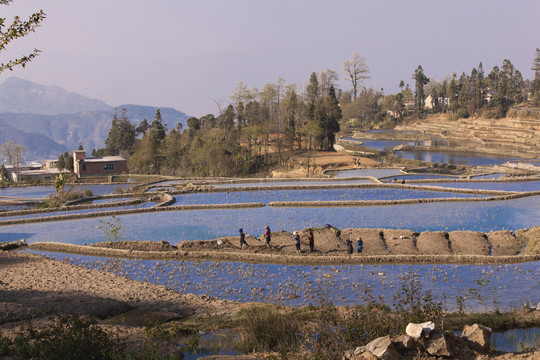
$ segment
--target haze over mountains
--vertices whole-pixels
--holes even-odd
[[[25,147],[24,157],[26,161],[34,160],[55,159],[60,153],[76,149],[80,142],[89,153],[94,149],[102,148],[109,131],[115,107],[109,105],[98,99],[93,99],[68,91],[57,86],[47,86],[12,77],[0,84],[0,145],[10,140]],[[118,112],[125,107],[127,111],[127,117],[136,126],[144,119],[151,123],[158,107],[135,105],[117,105]],[[184,113],[172,108],[160,108],[163,122],[171,129],[178,123],[185,127],[188,116]]]

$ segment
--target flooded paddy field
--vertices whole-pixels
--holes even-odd
[[[397,292],[408,286],[413,286],[419,291],[432,294],[435,301],[444,303],[447,310],[478,311],[500,310],[505,311],[530,305],[540,297],[540,262],[503,265],[358,265],[318,266],[255,264],[236,262],[128,260],[53,253],[44,253],[48,256],[86,267],[109,271],[134,279],[164,285],[181,293],[201,294],[243,302],[264,302],[294,306],[319,305],[325,301],[337,305],[360,304],[368,305],[375,303],[392,305]]]
[[[398,169],[389,169],[359,169],[332,171],[327,171],[326,174],[340,178],[353,177],[364,177],[369,176],[379,178],[402,175],[404,174]]]
[[[366,184],[373,183],[373,181],[365,179],[361,179],[341,180],[338,178],[334,179],[317,180],[310,181],[308,180],[296,181],[283,181],[261,182],[257,182],[237,183],[239,182],[224,184],[216,184],[211,186],[220,187],[234,188],[237,187],[245,187],[276,186],[301,185],[319,185],[323,186],[327,184]]]
[[[393,151],[394,155],[400,158],[428,162],[459,165],[471,165],[475,166],[494,165],[505,163],[505,162],[519,160],[515,157],[501,155],[459,151],[459,152],[448,151],[448,148],[457,147],[463,144],[459,141],[437,138],[429,140],[429,146],[434,147],[429,150],[422,149],[412,150],[402,150],[392,151],[395,147],[400,145],[417,146],[428,146],[428,142],[424,141],[397,140],[377,139],[367,139],[347,137],[340,138],[345,141],[354,146],[355,141],[361,147],[370,148],[378,151],[391,152]]]
[[[468,165],[481,166],[502,164],[509,161],[518,160],[514,157],[480,154],[469,152],[428,151],[426,150],[401,150],[394,153],[399,158],[429,162],[458,165]]]
[[[216,209],[173,211],[122,215],[118,217],[122,223],[123,236],[128,240],[163,240],[175,244],[185,240],[212,239],[229,236],[236,236],[241,226],[246,233],[259,237],[264,231],[264,227],[268,224],[273,231],[283,229],[289,232],[310,227],[323,227],[328,223],[339,229],[354,228],[372,228],[409,229],[416,232],[466,230],[487,232],[498,230],[513,230],[537,226],[540,218],[540,196],[531,196],[518,199],[474,202],[458,202],[410,204],[388,206],[340,207],[268,207],[233,209]],[[100,218],[89,218],[70,221],[63,221],[0,226],[0,238],[4,241],[13,241],[25,238],[27,242],[53,241],[77,244],[90,243],[105,241],[105,236],[100,228]]]
[[[213,193],[202,193],[184,194],[175,196],[176,204],[211,204],[257,202],[268,203],[274,201],[336,201],[359,200],[389,200],[412,199],[449,198],[456,197],[460,198],[483,197],[487,195],[468,194],[407,189],[375,188],[355,188],[333,189],[318,189],[255,191],[232,191]]]
[[[374,149],[378,151],[387,151],[385,152],[391,151],[395,146],[402,145],[408,142],[405,140],[375,140],[361,139],[349,137],[343,137],[339,140],[349,141],[349,145],[358,146]],[[357,145],[354,143],[358,143]]]
[[[51,185],[42,185],[38,186],[23,186],[0,188],[0,197],[10,197],[28,199],[42,199],[56,192],[55,187]],[[72,184],[64,186],[64,192],[73,191],[79,191],[88,190],[92,191],[93,195],[104,195],[114,193],[117,191],[123,190],[128,188],[130,184],[107,184],[103,185],[83,184]]]
[[[4,214],[0,217],[0,221],[7,220],[23,219],[42,218],[67,215],[82,214],[96,213],[117,210],[128,210],[145,208],[149,208],[156,205],[156,203],[150,202],[143,202],[135,204],[105,207],[76,209],[62,211],[40,212],[32,213],[21,215],[14,215]],[[102,203],[107,204],[108,202]]]
[[[382,303],[392,306],[396,294],[404,286],[416,285],[421,291],[429,292],[449,310],[481,311],[492,310],[510,310],[537,302],[540,297],[540,262],[505,265],[339,265],[331,266],[260,264],[224,261],[134,260],[40,252],[28,250],[87,267],[110,271],[135,279],[163,285],[181,293],[192,293],[245,302],[265,302],[296,306],[331,302],[336,305]],[[451,202],[392,205],[314,207],[279,207],[265,206],[252,208],[161,211],[149,213],[118,215],[122,240],[163,241],[175,244],[190,240],[206,240],[237,235],[240,227],[246,234],[260,237],[266,224],[274,231],[284,230],[290,232],[311,227],[318,228],[330,224],[341,231],[348,228],[406,229],[418,232],[463,230],[487,232],[499,230],[515,230],[537,226],[540,218],[540,195],[508,200]],[[472,199],[481,195],[401,188],[374,187],[365,188],[313,189],[273,189],[241,191],[201,192],[176,195],[176,205],[249,203],[258,202],[265,204],[275,201],[304,201],[377,200],[456,198]],[[59,242],[82,245],[107,241],[106,224],[112,218],[105,216],[93,218],[0,226],[0,241],[12,241],[24,238],[30,244],[37,242]],[[540,191],[540,181],[506,182],[451,181],[422,184],[448,188],[514,191]],[[359,180],[291,182],[287,181],[249,182],[241,184],[222,184],[217,186],[243,186],[357,184]],[[398,169],[363,169],[335,173],[337,177],[357,176],[390,177],[402,175]],[[43,188],[13,191],[32,199],[46,193],[50,188]],[[114,207],[103,208],[50,213],[54,215],[105,211]],[[101,189],[96,184],[95,194],[114,192],[115,185]],[[156,203],[147,203],[122,207],[126,209],[152,206]]]
[[[479,182],[471,182],[467,181],[451,182],[423,183],[419,183],[416,185],[429,186],[435,186],[451,188],[462,189],[475,189],[486,190],[509,191],[529,192],[536,191],[540,191],[540,181],[536,180],[532,181],[520,181],[508,182],[504,181],[498,182],[493,181]]]

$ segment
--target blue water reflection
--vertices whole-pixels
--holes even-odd
[[[467,182],[459,181],[461,182],[441,183],[422,183],[416,185],[435,186],[452,188],[467,189],[481,189],[490,190],[513,191],[527,192],[536,191],[540,191],[540,181],[527,181],[505,182]]]
[[[30,186],[14,187],[0,188],[0,196],[28,199],[42,199],[52,194],[55,194],[55,187],[51,185],[44,186],[43,184],[39,186]],[[70,185],[66,185],[63,192],[74,191],[91,190],[94,195],[102,195],[114,193],[117,191],[125,189],[129,187],[129,184],[118,184],[96,185],[85,185],[74,184]]]
[[[360,143],[356,146],[360,146],[374,149],[378,151],[387,151],[385,152],[391,151],[394,147],[408,142],[405,140],[374,140],[360,139],[348,137],[343,137],[342,140],[346,140],[354,142],[358,142]]]
[[[198,204],[212,204],[235,203],[259,202],[267,204],[273,201],[336,201],[359,200],[388,200],[411,199],[444,198],[452,198],[456,197],[460,198],[481,197],[477,195],[446,192],[426,191],[406,189],[376,188],[345,188],[343,189],[313,189],[291,190],[253,191],[237,191],[210,193],[196,193],[179,195],[175,196],[176,201],[175,205]]]
[[[74,255],[44,253],[59,259],[70,258],[76,263],[87,267],[113,271],[131,278],[163,285],[181,293],[203,294],[243,302],[260,301],[295,306],[318,304],[322,301],[328,301],[336,305],[380,303],[392,305],[394,295],[400,291],[400,284],[410,283],[412,277],[421,284],[422,292],[431,291],[436,301],[443,301],[448,310],[457,310],[456,299],[459,295],[465,298],[466,310],[482,311],[495,308],[506,310],[520,306],[540,297],[540,262],[506,265],[353,265],[318,266],[265,264],[252,264],[229,262],[130,260],[126,259],[112,259]]]
[[[382,228],[409,229],[420,232],[428,230],[437,231],[469,230],[486,232],[507,229],[513,230],[537,226],[540,218],[540,195],[510,200],[498,201],[426,203],[389,206],[341,207],[269,207],[242,209],[225,209],[174,211],[125,215],[119,216],[126,239],[133,240],[164,240],[174,244],[186,240],[209,239],[236,235],[239,227],[243,227],[246,232],[257,237],[263,233],[266,223],[274,230],[283,229],[290,232],[310,227],[323,227],[327,222],[340,229],[353,228]],[[34,234],[26,239],[30,243],[41,241],[54,241],[78,244],[102,241],[106,240],[98,218],[56,222],[0,226],[0,237],[9,241],[21,239],[11,237],[5,234],[22,233]]]
[[[66,211],[56,211],[35,213],[13,216],[4,216],[0,217],[0,221],[6,220],[19,219],[42,218],[58,216],[64,215],[85,214],[91,213],[111,211],[122,210],[128,210],[144,208],[148,208],[156,205],[156,203],[150,202],[143,202],[135,204],[120,206],[102,207],[98,208],[78,209]]]
[[[426,162],[431,162],[448,164],[481,166],[502,164],[506,162],[519,159],[515,157],[501,156],[486,154],[482,154],[462,152],[429,151],[418,150],[416,151],[397,151],[394,153],[397,157],[407,159],[418,160]]]
[[[400,172],[400,169],[356,169],[352,170],[328,171],[327,173],[328,175],[335,176],[339,178],[356,177],[364,177],[369,176],[377,178],[381,178],[385,177],[402,175],[403,173]]]
[[[329,184],[366,184],[373,183],[372,181],[363,179],[357,179],[355,180],[316,180],[308,181],[310,180],[302,181],[273,181],[263,182],[265,181],[257,182],[236,183],[220,184],[212,184],[212,186],[219,187],[252,187],[291,186],[318,185],[323,186]]]
[[[390,181],[394,180],[394,179],[398,181],[405,180],[413,180],[434,179],[457,179],[457,177],[455,176],[446,175],[438,174],[411,174],[403,175],[404,174],[392,177],[381,178],[380,180],[385,181]]]

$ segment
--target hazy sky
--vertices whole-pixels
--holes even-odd
[[[87,1],[69,0],[16,0],[9,6],[0,6],[0,17],[27,16],[42,8],[48,17],[34,35],[14,41],[0,56],[0,63],[37,47],[42,54],[26,67],[0,74],[0,83],[12,75],[46,85],[54,84],[89,97],[100,99],[113,106],[129,103],[164,107],[169,106],[196,116],[217,112],[216,102],[226,105],[230,94],[239,81],[259,89],[281,77],[289,83],[297,83],[303,87],[312,73],[332,69],[342,74],[342,63],[356,50],[365,57],[369,65],[371,78],[366,85],[391,93],[397,91],[400,79],[412,85],[411,74],[421,64],[427,77],[440,79],[452,71],[468,73],[482,61],[487,74],[494,65],[501,66],[503,59],[509,59],[525,78],[532,78],[531,66],[536,47],[540,47],[540,0],[392,0],[345,0],[333,1],[311,0],[99,0]],[[342,81],[340,87],[348,90],[349,85]]]

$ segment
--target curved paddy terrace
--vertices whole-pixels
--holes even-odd
[[[450,185],[466,183],[438,183],[419,185],[384,184],[306,184],[301,181],[291,181],[286,185],[265,187],[266,182],[260,182],[258,187],[225,188],[205,186],[201,188],[191,187],[189,191],[174,196],[175,202],[172,206],[154,207],[154,203],[130,204],[114,207],[109,203],[62,209],[44,214],[47,210],[14,212],[4,212],[0,218],[0,236],[5,242],[25,238],[29,243],[54,241],[73,244],[96,243],[106,239],[102,229],[102,219],[117,215],[121,222],[124,238],[129,240],[152,241],[162,240],[174,244],[192,240],[206,240],[237,235],[238,228],[243,227],[248,234],[261,235],[266,224],[277,230],[282,229],[290,233],[298,229],[323,227],[330,223],[337,229],[356,228],[406,229],[417,232],[466,230],[486,232],[494,230],[514,230],[535,227],[540,216],[539,181],[525,182],[525,188],[510,187],[513,191],[501,191],[494,189],[483,189],[451,188]],[[486,182],[471,182],[492,185],[496,182],[492,180]],[[538,190],[525,193],[516,190]],[[55,221],[55,225],[46,225],[50,221]]]
[[[159,209],[147,209],[153,213],[131,213],[127,210],[123,214],[115,213],[122,221],[126,238],[136,240],[164,240],[174,244],[184,240],[213,239],[220,237],[236,235],[240,226],[249,233],[261,234],[268,223],[273,229],[283,229],[291,232],[297,229],[312,227],[321,227],[329,223],[338,228],[343,229],[351,227],[392,228],[409,229],[415,231],[462,230],[485,231],[508,229],[512,230],[537,226],[540,215],[540,195],[514,199],[473,202],[439,202],[393,205],[310,207],[276,207],[264,206],[249,208],[209,208],[203,209],[191,208],[181,211],[183,207],[174,207]],[[86,218],[75,221],[58,221],[51,225],[43,223],[22,223],[18,225],[0,225],[0,235],[5,242],[25,238],[28,242],[45,241],[56,241],[79,244],[97,242],[106,240],[103,232],[95,229],[100,225],[99,218]],[[111,215],[103,213],[103,217]]]
[[[40,185],[36,186],[19,186],[0,188],[0,197],[8,197],[28,199],[42,199],[56,192],[55,187],[51,185]],[[127,184],[71,184],[64,187],[64,192],[73,191],[91,190],[94,195],[104,195],[114,193],[117,191],[126,189],[131,185]]]
[[[380,200],[419,199],[442,198],[454,197],[459,198],[481,197],[490,196],[485,194],[457,193],[431,190],[425,191],[421,189],[400,189],[379,187],[361,188],[352,188],[354,187],[332,189],[324,188],[311,188],[284,190],[279,189],[271,190],[261,190],[253,191],[251,186],[249,191],[235,191],[232,189],[226,192],[216,192],[185,194],[175,196],[176,204],[209,204],[232,203],[263,202],[267,204],[273,201],[321,201]]]
[[[456,189],[464,189],[487,190],[519,192],[532,192],[540,190],[540,180],[518,181],[473,181],[461,180],[463,181],[443,182],[436,182],[416,183],[416,185],[427,186],[435,186]]]
[[[49,217],[63,217],[75,215],[90,214],[96,214],[105,213],[113,211],[127,211],[137,209],[147,209],[156,205],[156,203],[135,201],[127,201],[116,204],[112,204],[109,202],[103,203],[105,206],[98,207],[94,206],[88,207],[84,206],[77,208],[76,207],[68,210],[57,209],[52,211],[39,212],[31,211],[23,211],[11,212],[14,213],[25,213],[21,215],[14,215],[9,213],[0,215],[0,221],[11,220],[33,219],[42,218],[44,222]]]
[[[113,214],[119,219],[122,240],[164,242],[177,245],[174,255],[149,255],[151,257],[174,256],[165,260],[139,260],[149,256],[132,250],[130,255],[140,259],[118,259],[119,254],[104,252],[99,244],[108,240],[105,231],[111,215],[108,210],[95,217],[0,226],[0,237],[4,242],[24,238],[30,244],[59,242],[78,245],[98,251],[92,256],[60,254],[67,248],[46,246],[38,250],[28,250],[88,267],[115,272],[136,279],[164,285],[180,293],[204,294],[243,302],[262,301],[292,305],[316,304],[323,298],[335,304],[359,304],[374,301],[389,303],[406,276],[414,276],[451,310],[456,308],[463,297],[467,298],[466,308],[472,310],[518,307],[540,296],[538,253],[528,248],[525,240],[514,241],[518,229],[535,228],[540,217],[540,194],[501,200],[503,195],[523,195],[520,191],[538,191],[538,183],[530,182],[522,187],[517,183],[504,183],[501,188],[491,188],[498,181],[490,180],[486,182],[459,182],[410,185],[392,184],[310,183],[279,181],[278,187],[262,182],[250,182],[242,189],[214,187],[194,188],[192,192],[175,195],[177,203],[162,208],[123,210]],[[329,223],[341,234],[334,239],[320,229],[316,236],[317,247],[326,242],[328,247],[315,256],[306,253],[305,230],[302,234],[302,254],[295,254],[291,235],[293,231],[311,227],[321,229]],[[295,202],[349,201],[354,198],[373,202],[370,206],[329,204],[298,206],[290,205],[276,207],[267,205],[280,200]],[[365,240],[365,252],[347,257],[345,239],[355,239],[359,233]],[[260,238],[267,223],[274,232],[273,248],[267,251]],[[244,228],[251,250],[238,250],[237,237],[239,227]],[[488,263],[528,261],[514,266]],[[488,184],[471,190],[468,184]],[[460,262],[474,265],[445,265],[445,263]],[[398,204],[403,199],[417,201],[409,204]],[[472,246],[474,255],[468,255],[467,246]],[[394,204],[378,204],[377,201],[390,201]],[[217,246],[216,239],[223,239],[221,247]],[[464,188],[446,188],[459,184]],[[424,263],[420,265],[407,265],[402,263]],[[426,202],[438,198],[443,202]]]

